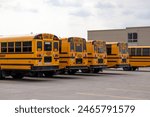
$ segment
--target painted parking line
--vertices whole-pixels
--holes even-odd
[[[146,93],[150,94],[150,91],[137,90],[124,89],[120,89],[119,87],[119,89],[115,88],[107,88],[107,90],[120,91],[128,92],[141,93]]]
[[[136,100],[140,100],[140,98],[127,97],[123,96],[111,95],[104,94],[100,94],[88,93],[81,92],[77,92],[76,94],[81,95],[89,96],[102,97],[107,97],[121,99],[129,99]]]

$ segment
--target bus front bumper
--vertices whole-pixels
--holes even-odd
[[[98,68],[103,69],[107,68],[107,65],[91,65],[90,68],[93,69]]]
[[[88,67],[86,66],[67,66],[66,69],[71,70],[75,70],[84,69],[88,69]]]
[[[129,67],[129,64],[117,64],[116,67],[118,68]]]

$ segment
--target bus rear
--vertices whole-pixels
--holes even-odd
[[[107,47],[106,45],[107,49],[107,59],[108,67],[113,68],[126,67],[130,64],[129,63],[128,55],[129,57],[128,52],[128,47],[127,43],[112,42],[108,42],[106,43]]]
[[[68,74],[73,74],[77,72],[78,70],[83,69],[87,69],[87,62],[86,55],[87,57],[86,44],[86,40],[82,38],[76,37],[71,37],[69,38],[62,38],[60,41],[60,68],[62,73],[68,72]]]
[[[56,71],[57,70],[59,69],[59,38],[57,36],[50,34],[41,34],[43,35],[38,35],[35,37],[36,41],[36,49],[37,47],[36,53],[37,57],[40,57],[41,59],[41,60],[36,62],[36,64],[33,68],[35,71],[40,69],[40,65],[41,67],[41,71],[39,72],[41,72],[47,77],[52,76]],[[42,72],[42,67],[44,68],[43,72]],[[43,40],[38,40],[41,38]]]
[[[89,69],[86,71],[82,71],[85,72],[91,72],[98,73],[98,72],[103,70],[103,68],[106,68],[107,64],[107,60],[106,55],[107,57],[106,50],[106,42],[98,40],[91,40],[87,42],[87,51],[88,65]]]

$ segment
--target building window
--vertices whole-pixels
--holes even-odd
[[[138,34],[136,33],[128,33],[128,42],[132,42],[130,43],[134,42],[138,42]]]

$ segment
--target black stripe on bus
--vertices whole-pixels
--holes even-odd
[[[67,63],[67,61],[58,61],[61,63]]]
[[[58,57],[61,58],[76,58],[74,57]]]
[[[60,54],[68,54],[68,52],[60,52]]]
[[[6,54],[4,55],[11,54],[34,54],[34,52],[30,52],[22,53],[24,52],[16,53],[5,53],[7,52],[3,53],[1,52],[0,54]]]

